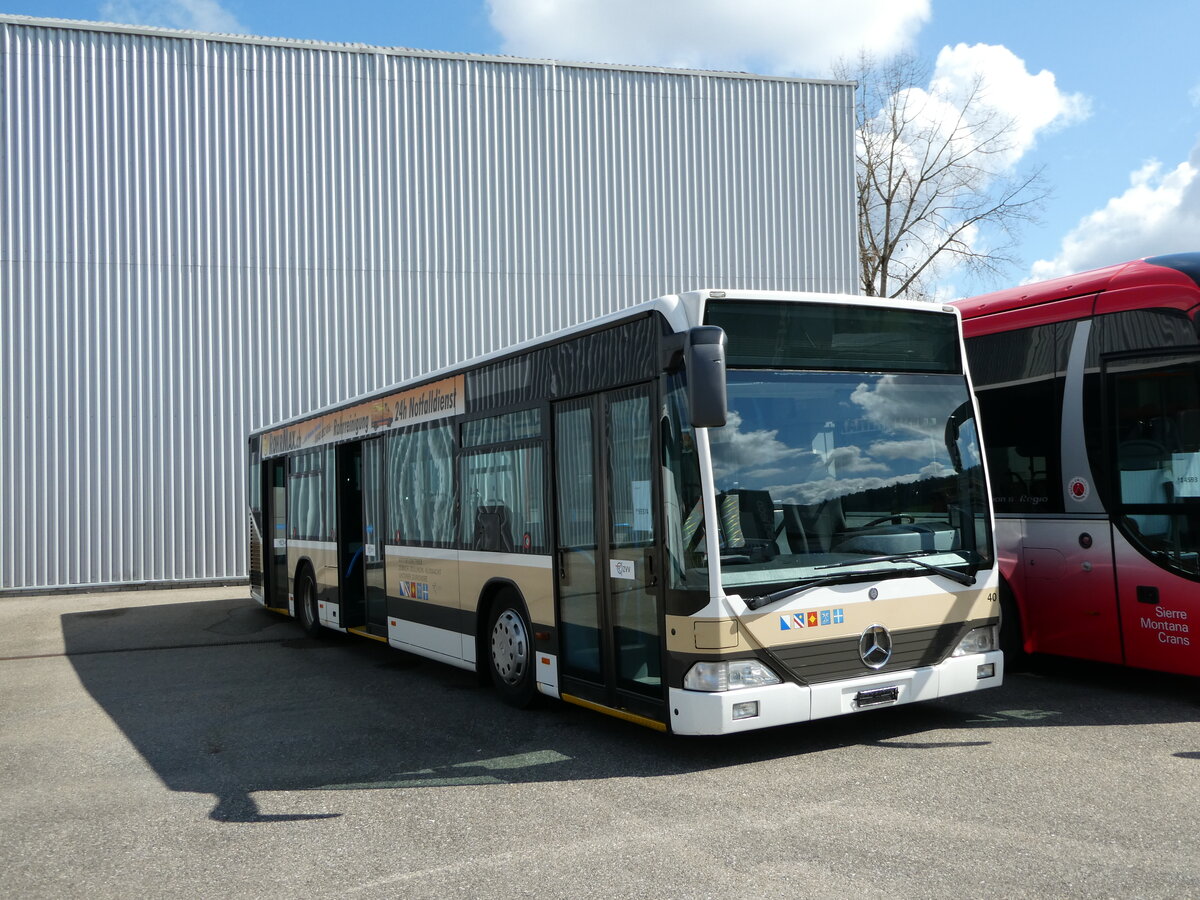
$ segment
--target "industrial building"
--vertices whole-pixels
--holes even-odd
[[[246,435],[256,428],[664,294],[704,287],[856,292],[853,84],[739,74],[586,64],[212,34],[0,15],[0,591],[241,580],[247,572]]]

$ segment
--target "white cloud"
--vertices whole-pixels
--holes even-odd
[[[938,409],[951,409],[957,389],[952,387],[931,387],[923,392],[914,391],[903,376],[883,375],[872,385],[864,382],[856,386],[850,399],[863,410],[867,419],[880,431],[905,437],[909,440],[916,438],[925,438],[932,441],[944,431],[944,418],[931,413]],[[874,446],[889,447],[888,442],[875,442]],[[927,451],[918,456],[913,458],[928,457]],[[898,447],[899,442],[891,442],[889,446]],[[901,453],[890,458],[903,458]]]
[[[1200,181],[1195,177],[1200,169],[1200,147],[1200,143],[1192,149],[1191,158],[1167,170],[1158,160],[1148,161],[1130,175],[1130,188],[1081,220],[1063,239],[1058,255],[1053,259],[1037,261],[1032,267],[1030,281],[1042,280],[1153,255],[1193,250],[1200,245]]]
[[[772,468],[774,464],[786,459],[793,459],[803,456],[816,456],[807,451],[793,448],[778,440],[778,429],[742,432],[742,419],[736,410],[730,410],[725,427],[711,429],[709,433],[712,444],[719,449],[716,463],[718,478],[724,478],[745,470]]]
[[[830,453],[827,465],[830,470],[842,474],[849,473],[888,472],[888,466],[873,460],[864,454],[862,448],[856,445],[849,445],[837,448]]]
[[[887,459],[925,460],[929,458],[932,453],[938,452],[937,448],[930,439],[919,439],[917,440],[889,441],[880,441],[870,444],[869,451],[872,457]]]
[[[1007,186],[1021,182],[1018,168],[1042,135],[1083,120],[1090,114],[1090,101],[1085,95],[1061,90],[1052,71],[1030,72],[1024,60],[1002,45],[960,44],[941,49],[927,85],[911,87],[893,98],[879,98],[884,106],[866,131],[860,151],[870,142],[890,153],[892,125],[889,106],[899,107],[908,121],[900,138],[901,156],[910,175],[898,183],[915,186],[911,205],[939,211],[914,224],[896,250],[892,271],[896,277],[919,268],[950,231],[961,228],[956,237],[960,247],[984,256],[1006,249],[1010,237],[984,223],[961,225],[990,205],[991,200]],[[944,254],[922,273],[918,287],[936,297],[958,295],[950,284],[964,255]],[[931,158],[942,160],[949,156],[963,156],[970,165],[954,164],[933,178],[927,168]],[[885,214],[883,204],[875,205],[872,216]]]
[[[985,115],[994,115],[1012,125],[1004,135],[1009,147],[1002,162],[1007,166],[1014,165],[1033,148],[1039,134],[1081,121],[1090,115],[1090,101],[1085,95],[1060,91],[1053,73],[1044,69],[1036,74],[1029,72],[1024,61],[1003,45],[959,44],[940,50],[930,85],[930,94],[953,101],[963,99],[963,92],[979,78],[982,90],[973,110],[975,122]]]
[[[766,468],[757,470],[749,471],[745,474],[748,479],[760,480],[785,474],[788,470],[781,468]]]
[[[824,76],[836,59],[852,57],[863,49],[883,59],[910,47],[917,32],[930,17],[930,0],[745,0],[549,0],[488,0],[492,26],[502,35],[504,52],[517,55],[586,61],[752,71],[768,74]]]
[[[920,475],[926,477],[947,477],[955,474],[955,470],[938,460],[935,460],[930,463],[919,470]]]
[[[239,22],[235,15],[213,0],[105,0],[100,7],[100,14],[104,20],[125,24],[144,25],[217,33],[249,33],[248,29]]]

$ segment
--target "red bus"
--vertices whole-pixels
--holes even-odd
[[[1038,652],[1200,676],[1200,350],[1196,315],[1200,302],[1200,252],[1158,256],[959,301],[993,491],[997,548],[1002,577],[1001,646],[1011,654]]]

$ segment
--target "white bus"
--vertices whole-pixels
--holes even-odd
[[[987,488],[957,310],[948,307],[818,294],[705,290],[660,298],[580,327],[254,433],[249,438],[251,592],[260,605],[297,617],[307,631],[341,630],[481,673],[507,701],[523,707],[542,694],[682,735],[726,733],[938,698],[1000,685],[1004,667],[997,647],[998,591]]]

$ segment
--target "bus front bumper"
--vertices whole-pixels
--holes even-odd
[[[671,730],[676,734],[710,735],[738,732],[817,719],[928,700],[1000,686],[1003,679],[1003,654],[998,651],[949,658],[937,665],[808,686],[790,683],[712,693],[671,688],[669,692]]]

